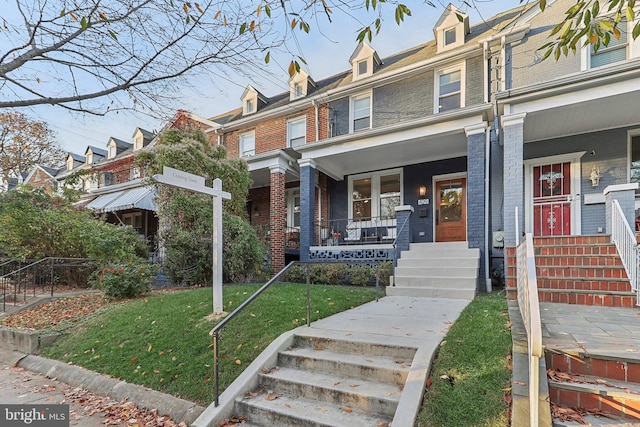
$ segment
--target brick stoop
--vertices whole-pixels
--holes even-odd
[[[547,302],[598,306],[621,307],[634,307],[636,299],[616,248],[610,241],[610,236],[595,235],[591,236],[534,237],[537,279],[540,302]],[[514,300],[517,296],[516,281],[515,248],[507,248],[507,297]]]
[[[585,421],[594,426],[620,427],[640,426],[640,325],[637,320],[640,316],[638,309],[614,307],[593,307],[578,305],[540,303],[546,366],[549,370],[548,382],[549,390],[549,400],[561,410],[556,415],[570,411],[585,414]],[[554,426],[576,426],[578,423],[554,419]]]

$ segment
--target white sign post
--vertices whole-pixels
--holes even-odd
[[[213,309],[214,315],[223,315],[222,282],[222,199],[231,200],[230,193],[222,191],[222,181],[218,178],[214,179],[212,188],[205,186],[205,181],[204,177],[182,171],[164,166],[163,169],[163,174],[157,174],[153,176],[154,180],[160,183],[212,196],[213,200],[213,248],[212,273],[213,295]]]

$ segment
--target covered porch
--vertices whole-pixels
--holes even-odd
[[[410,243],[446,241],[441,227],[448,219],[438,207],[447,203],[440,195],[449,194],[449,204],[457,204],[461,210],[456,220],[464,225],[449,240],[466,242],[470,248],[479,248],[483,255],[487,252],[487,210],[486,164],[488,144],[490,135],[488,122],[491,115],[491,105],[482,105],[440,114],[400,124],[370,129],[336,137],[295,148],[300,154],[300,211],[301,221],[300,252],[301,260],[322,259],[359,259],[392,260],[394,248],[398,251],[408,249]],[[318,178],[327,177],[329,205],[327,214],[318,219],[315,192]],[[481,275],[486,270],[483,264]]]

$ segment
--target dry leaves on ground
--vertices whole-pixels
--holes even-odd
[[[63,298],[36,306],[13,314],[2,319],[2,325],[9,327],[20,328],[35,330],[54,328],[62,323],[74,323],[82,319],[100,309],[104,308],[110,302],[100,293],[94,292]]]
[[[167,414],[159,414],[157,409],[150,410],[138,407],[132,402],[126,400],[126,398],[119,402],[106,397],[98,396],[93,393],[80,388],[74,388],[65,392],[65,400],[61,403],[72,402],[80,404],[88,415],[98,413],[105,416],[103,423],[106,426],[150,427],[187,427],[186,423],[182,422],[178,423],[174,422]],[[82,414],[75,414],[74,415],[79,416]]]

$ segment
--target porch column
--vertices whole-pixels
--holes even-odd
[[[413,206],[409,205],[395,206],[396,218],[396,227],[397,231],[396,238],[396,248],[395,261],[399,258],[401,251],[408,251],[411,242],[410,217],[414,210]]]
[[[515,215],[515,208],[518,207],[518,213],[519,223],[518,228],[521,234],[524,230],[524,167],[523,169],[524,120],[527,113],[521,113],[501,117],[503,131],[504,159],[503,188],[504,188],[504,241],[505,247],[515,247],[517,243],[515,234],[516,230]]]
[[[606,187],[603,192],[605,196],[606,208],[606,233],[610,236],[612,233],[612,201],[617,200],[628,223],[632,231],[635,231],[635,191],[638,187],[638,183],[628,183],[630,184],[611,185]]]
[[[315,213],[315,183],[316,163],[311,159],[299,159],[300,171],[300,261],[308,261],[310,257],[309,251],[311,246],[315,244],[315,227],[314,223]]]
[[[274,272],[278,272],[284,267],[285,261],[285,250],[286,216],[285,169],[279,165],[274,165],[270,167],[270,242],[271,262]]]
[[[484,122],[476,125],[465,127],[465,131],[467,138],[467,240],[469,248],[478,248],[480,252],[479,269],[477,290],[484,291],[486,286],[485,280],[486,270],[485,262],[487,242],[486,230],[487,222],[485,205],[486,189],[486,176],[485,167],[487,135],[488,124]]]

